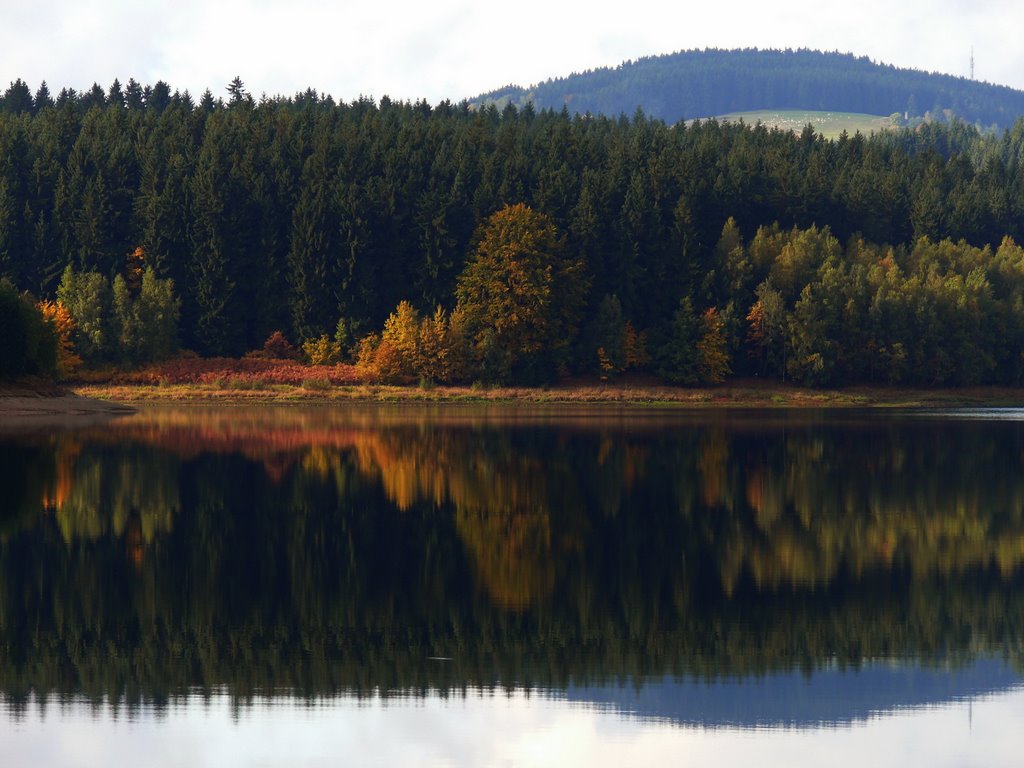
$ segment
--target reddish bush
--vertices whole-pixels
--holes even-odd
[[[279,330],[273,332],[267,339],[260,350],[251,352],[246,355],[247,358],[253,358],[275,360],[296,360],[299,356],[299,351],[293,346],[282,332]]]

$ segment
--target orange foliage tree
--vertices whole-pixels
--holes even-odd
[[[43,301],[38,302],[37,306],[45,321],[51,326],[57,339],[57,354],[58,376],[64,378],[70,376],[83,362],[76,352],[72,338],[75,327],[75,322],[68,308],[60,301]]]
[[[724,322],[714,306],[703,312],[702,320],[704,328],[702,336],[697,345],[699,356],[699,367],[701,379],[707,383],[716,384],[723,382],[731,371],[729,363],[728,347],[724,332]]]

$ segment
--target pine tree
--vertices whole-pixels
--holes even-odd
[[[34,106],[31,92],[27,84],[19,78],[10,84],[8,88],[4,93],[0,102],[2,105],[2,111],[14,115],[25,113],[32,113]]]
[[[690,297],[681,300],[674,314],[666,337],[658,350],[657,361],[657,372],[672,383],[691,385],[698,383],[701,378],[701,358],[698,348],[698,344],[704,331],[704,324],[695,312]]]
[[[326,152],[326,137],[322,137],[320,146],[307,161],[300,186],[299,199],[292,216],[291,229],[291,247],[288,255],[289,277],[291,296],[292,326],[299,339],[313,338],[325,332],[336,323],[338,308],[337,291],[340,280],[336,268],[339,254],[335,242],[339,226],[329,187],[329,156]]]
[[[243,83],[240,77],[236,76],[226,88],[229,95],[229,106],[236,106],[245,103],[251,103],[252,99],[246,91]]]
[[[33,111],[37,114],[44,109],[53,107],[55,103],[45,80],[40,84],[33,100]]]

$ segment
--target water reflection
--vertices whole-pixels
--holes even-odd
[[[932,708],[955,702],[971,702],[1014,691],[1023,685],[1018,674],[997,659],[986,658],[964,667],[921,667],[903,662],[870,663],[858,669],[820,668],[810,674],[775,672],[760,676],[706,680],[660,678],[644,680],[642,685],[569,686],[565,691],[551,691],[552,696],[625,716],[666,723],[716,729],[725,728],[738,730],[835,728],[884,717],[907,710]]]
[[[886,766],[926,765],[940,768],[979,765],[996,768],[1020,765],[1019,724],[1024,714],[1024,692],[1020,688],[967,701],[902,710],[834,727],[807,729],[776,728],[755,731],[687,726],[621,715],[617,712],[518,690],[499,696],[474,691],[452,697],[433,693],[417,698],[338,698],[315,704],[279,697],[239,711],[228,696],[217,695],[157,713],[142,710],[128,717],[74,703],[42,715],[36,707],[21,715],[14,726],[0,729],[0,750],[20,764],[86,768],[128,763],[162,768],[172,766],[272,765],[307,766],[335,765],[341,757],[364,765],[529,766],[601,766],[726,765],[788,768],[793,765]]]
[[[39,696],[77,696],[133,708],[224,691],[240,704],[282,692],[302,698],[461,691],[476,687],[589,692],[587,702],[600,703],[599,689],[677,676],[714,683],[755,675],[809,674],[827,690],[839,691],[828,672],[896,659],[908,669],[939,668],[948,682],[988,658],[1005,659],[1006,688],[1020,671],[1024,617],[1024,422],[841,414],[692,414],[656,411],[364,407],[356,408],[152,408],[108,425],[68,432],[0,437],[0,688],[14,709]],[[671,687],[670,696],[701,701],[694,692]]]

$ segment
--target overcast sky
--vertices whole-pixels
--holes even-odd
[[[445,98],[457,101],[509,83],[526,84],[636,57],[701,47],[813,48],[857,53],[882,62],[967,76],[973,44],[978,79],[1024,88],[1024,48],[1020,44],[1024,5],[1013,0],[861,0],[857,2],[771,2],[748,0],[691,3],[667,0],[520,0],[510,3],[458,0],[337,0],[176,0],[0,0],[0,85],[20,77],[34,90],[44,78],[54,93],[66,85],[82,90],[97,81],[106,88],[115,77],[149,83],[160,79],[198,95],[208,87],[218,96],[236,74],[254,95],[292,94],[309,86],[348,101],[360,95],[437,102]]]

